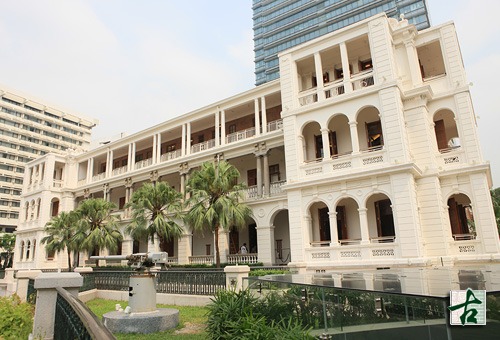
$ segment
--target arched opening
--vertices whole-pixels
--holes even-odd
[[[393,242],[396,236],[395,233],[395,227],[392,208],[392,202],[385,194],[380,193],[370,196],[366,203],[369,234],[370,240],[373,242]]]
[[[382,126],[380,118],[380,114],[377,108],[373,107],[367,107],[362,109],[359,113],[357,117],[357,128],[360,150],[363,151],[373,151],[382,149],[384,142],[383,135]]]
[[[433,118],[435,134],[436,138],[437,145],[440,152],[447,152],[459,147],[461,146],[460,142],[457,128],[453,112],[447,109],[443,109],[436,112]]]
[[[450,197],[447,202],[451,229],[454,240],[464,240],[475,239],[476,233],[474,218],[471,202],[468,196],[464,194],[455,194]]]
[[[361,242],[361,232],[359,214],[359,208],[358,204],[354,199],[350,198],[342,198],[338,203],[336,207],[337,233],[339,242],[341,245],[354,244]]]
[[[247,224],[247,225],[240,229],[235,228],[231,228],[229,234],[229,254],[235,254],[242,253],[242,246],[245,245],[246,251],[248,253],[258,253],[257,234],[256,228],[257,226],[254,220],[251,217]]]
[[[304,127],[302,132],[303,138],[304,158],[305,162],[309,162],[318,160],[322,160],[324,154],[322,137],[320,129],[321,129],[319,122],[310,122]]]
[[[49,216],[53,217],[57,216],[59,212],[59,199],[55,198],[54,197],[51,201],[51,215]]]
[[[28,221],[29,219],[29,202],[25,202],[25,221]]]
[[[26,260],[30,260],[30,254],[31,242],[28,240],[26,244]]]
[[[41,199],[39,198],[37,199],[36,208],[36,218],[37,220],[40,216],[41,203]]]
[[[32,245],[32,259],[35,259],[36,251],[36,240],[33,240]]]
[[[281,264],[285,264],[291,262],[290,234],[289,223],[289,215],[288,210],[280,210],[275,216],[272,225],[274,225],[275,258],[275,263]]]
[[[352,153],[352,143],[350,130],[348,118],[342,114],[341,115],[337,115],[331,119],[328,125],[329,133],[329,142],[330,154],[332,158],[336,158],[344,155]]]
[[[311,235],[311,242],[310,242],[312,246],[329,246],[331,241],[329,210],[325,203],[321,202],[315,202],[309,207],[309,212],[311,219],[310,231]]]

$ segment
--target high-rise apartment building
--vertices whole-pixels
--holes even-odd
[[[278,53],[313,39],[364,19],[378,13],[385,12],[388,17],[397,18],[403,13],[405,18],[419,30],[430,26],[426,0],[277,0],[253,0],[254,41],[256,86],[279,78]]]
[[[26,163],[50,152],[60,153],[68,149],[87,150],[90,143],[91,129],[97,124],[97,120],[85,118],[70,112],[55,108],[46,103],[42,103],[17,92],[0,87],[0,231],[12,232],[16,229],[20,207],[20,202],[24,173],[24,168]],[[44,168],[39,168],[33,175],[35,179],[43,177]]]

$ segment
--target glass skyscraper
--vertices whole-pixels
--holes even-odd
[[[426,0],[253,0],[253,18],[256,86],[278,78],[279,74],[278,53],[300,44],[364,19],[381,12],[386,12],[387,16],[399,19],[401,14],[420,30],[430,26]]]

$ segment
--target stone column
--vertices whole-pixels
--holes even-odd
[[[268,197],[270,193],[270,184],[269,167],[268,156],[268,152],[267,152],[263,154],[263,172],[264,192],[264,196]]]
[[[91,183],[93,174],[93,158],[89,158],[88,161],[87,178],[86,182],[89,183]]]
[[[256,155],[256,166],[257,186],[257,193],[258,197],[261,197],[262,195],[262,182],[263,184],[262,177],[262,162],[261,155],[257,154],[259,155]]]
[[[131,142],[128,146],[127,166],[127,172],[131,171],[132,167],[132,151],[133,149],[132,144]]]
[[[318,101],[321,101],[325,99],[324,89],[323,76],[321,57],[319,52],[316,52],[314,55],[315,71],[316,75],[317,87],[317,91]]]
[[[326,160],[330,159],[331,158],[330,149],[329,144],[330,146],[329,137],[329,132],[330,132],[328,128],[322,128],[321,131],[323,147],[323,159]]]
[[[185,156],[186,154],[186,124],[183,124],[182,127],[181,147],[181,156]]]
[[[83,277],[78,273],[41,273],[35,280],[35,289],[37,289],[37,296],[35,314],[33,329],[33,334],[35,339],[53,339],[54,335],[55,313],[57,296],[57,292],[56,288],[60,287],[66,289],[69,293],[77,298],[78,296],[78,290],[83,284]]]
[[[152,158],[152,164],[156,164],[157,155],[157,134],[154,134],[153,137],[153,143],[151,156]]]
[[[414,37],[414,33],[405,38],[404,42],[408,59],[412,84],[415,86],[422,84],[422,75],[420,71],[419,62],[415,46]]]
[[[135,165],[136,157],[135,159],[136,149],[136,143],[134,142],[133,141],[132,146],[131,159],[131,163],[130,170],[135,170]]]
[[[221,112],[221,145],[225,145],[226,143],[226,137],[225,120],[225,112],[223,109]]]
[[[267,133],[267,120],[266,105],[265,96],[261,97],[261,103],[262,121],[262,133]]]
[[[358,209],[360,222],[361,240],[361,244],[366,244],[370,243],[369,237],[369,233],[367,215],[367,208],[360,208]]]
[[[353,154],[359,153],[360,150],[359,145],[359,140],[357,128],[357,122],[355,121],[350,121],[349,123],[351,135],[352,151]]]
[[[331,212],[329,212],[330,232],[331,237],[331,241],[330,246],[335,246],[339,244],[338,241],[337,219],[337,212],[335,211]]]
[[[28,284],[30,279],[35,279],[42,273],[41,270],[21,270],[16,273],[17,285],[16,292],[15,292],[19,297],[22,302],[26,302],[28,297],[27,295],[28,289]]]
[[[215,116],[215,146],[217,146],[221,145],[220,140],[220,128],[219,115],[219,111],[216,111]]]
[[[112,173],[113,161],[113,150],[108,150],[107,155],[106,173],[106,178],[107,178],[111,177]]]
[[[185,230],[184,232],[178,240],[178,252],[177,256],[178,260],[178,264],[189,264],[189,258],[192,254],[192,240],[193,234],[189,231]]]
[[[258,257],[258,261],[263,263],[264,265],[269,266],[273,265],[275,262],[275,240],[274,233],[275,227],[272,225],[268,226],[257,226],[256,230],[257,230]]]
[[[340,45],[341,58],[342,62],[343,76],[343,80],[345,91],[345,93],[349,93],[353,91],[353,89],[352,85],[350,81],[351,76],[350,72],[348,54],[346,44],[345,42],[341,42]]]
[[[162,162],[161,161],[161,143],[162,145],[161,133],[158,133],[157,136],[157,141],[156,158],[156,163]]]
[[[191,153],[191,124],[189,123],[187,123],[186,145],[186,155],[192,154]]]
[[[255,99],[254,100],[254,108],[255,126],[255,135],[258,136],[260,135],[260,123],[259,104],[259,99],[257,98]]]

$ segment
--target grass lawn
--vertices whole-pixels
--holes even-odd
[[[207,318],[207,309],[203,307],[196,307],[180,306],[164,305],[158,304],[158,308],[173,308],[179,310],[179,324],[177,328],[163,332],[146,334],[113,334],[120,340],[122,339],[127,340],[146,339],[150,340],[161,339],[180,339],[193,340],[206,339],[205,325]],[[99,299],[95,299],[85,303],[102,321],[102,315],[108,312],[115,310],[115,306],[118,302],[124,309],[127,305],[127,301],[120,301]]]

